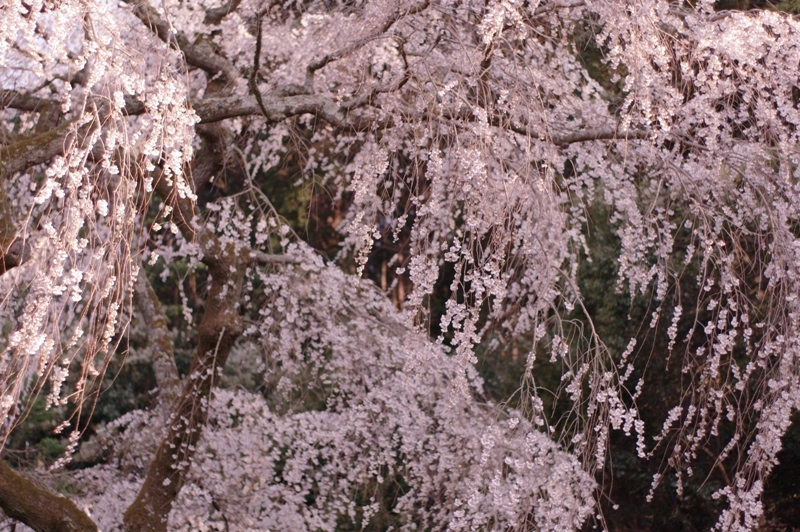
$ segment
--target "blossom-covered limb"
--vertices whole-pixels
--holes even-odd
[[[411,7],[404,10],[398,7],[394,11],[384,22],[383,25],[371,34],[342,49],[327,54],[309,63],[306,68],[306,75],[304,83],[304,89],[309,94],[314,94],[314,79],[316,72],[323,68],[332,62],[337,61],[384,34],[395,24],[404,17],[417,14],[428,8],[430,4],[429,0],[425,1],[416,6]]]
[[[218,76],[223,83],[234,81],[239,77],[239,73],[230,61],[217,53],[208,41],[200,39],[193,43],[181,32],[175,32],[170,23],[162,18],[154,8],[144,1],[132,1],[134,15],[151,28],[163,41],[168,43],[173,39],[183,53],[187,63],[192,66],[202,69],[212,76]]]
[[[67,122],[42,134],[19,139],[14,143],[0,148],[0,178],[4,179],[18,172],[23,171],[33,166],[47,162],[57,156],[69,151],[76,140],[83,139],[95,124],[93,120],[80,126],[73,121]]]

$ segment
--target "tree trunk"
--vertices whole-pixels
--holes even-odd
[[[198,347],[180,397],[175,401],[166,436],[158,447],[138,496],[124,514],[124,527],[127,532],[166,532],[169,512],[185,480],[195,448],[206,420],[208,407],[212,397],[213,388],[218,380],[233,345],[243,329],[238,307],[245,268],[245,260],[231,247],[221,251],[219,241],[214,241],[205,259],[212,280],[203,317],[198,328]]]
[[[181,391],[181,383],[175,363],[172,341],[169,336],[168,322],[156,293],[148,280],[143,267],[139,272],[134,291],[134,301],[149,332],[148,340],[152,351],[152,364],[158,388],[158,396],[161,407],[169,409],[179,396]]]

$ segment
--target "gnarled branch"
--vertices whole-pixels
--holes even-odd
[[[0,90],[0,110],[8,107],[31,112],[39,111],[54,102],[48,99],[34,96],[14,90]]]
[[[224,84],[239,78],[239,73],[233,64],[226,58],[216,52],[208,41],[201,38],[194,43],[190,42],[182,32],[174,32],[170,24],[160,16],[156,10],[146,2],[142,0],[125,0],[133,6],[133,14],[143,22],[163,41],[167,43],[174,42],[182,52],[188,64],[201,69],[205,71],[213,77],[219,77]]]
[[[204,21],[205,24],[216,25],[220,23],[224,17],[236,10],[241,2],[241,0],[230,0],[220,7],[207,9]]]

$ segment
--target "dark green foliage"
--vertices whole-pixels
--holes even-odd
[[[53,438],[53,431],[63,418],[63,409],[59,408],[47,409],[45,398],[40,396],[30,404],[29,410],[24,420],[11,434],[5,448],[5,458],[14,465],[51,462],[57,457],[56,446],[60,447],[62,452],[64,448],[58,439]]]
[[[112,421],[133,410],[146,408],[152,404],[154,397],[152,392],[156,387],[155,375],[150,364],[143,360],[124,364],[119,368],[111,368],[104,382],[105,391],[99,395],[97,403],[91,418],[91,424],[106,423]],[[113,369],[118,369],[112,373]]]
[[[62,442],[57,439],[50,437],[46,437],[39,441],[37,447],[41,457],[48,463],[51,463],[61,456],[66,449]]]
[[[635,370],[629,382],[631,387],[642,377],[646,384],[636,404],[645,423],[648,449],[652,447],[652,435],[658,434],[670,408],[679,403],[687,382],[680,370],[688,346],[683,341],[695,319],[705,323],[709,318],[705,311],[694,315],[692,302],[699,297],[696,285],[697,263],[689,264],[679,285],[672,288],[662,305],[662,316],[656,328],[649,328],[650,317],[657,304],[649,293],[633,298],[617,286],[617,260],[621,245],[609,218],[609,208],[599,203],[589,209],[590,228],[586,234],[592,262],[583,257],[578,275],[583,302],[597,332],[616,362],[632,337],[637,338]],[[652,503],[645,502],[655,474],[665,470],[665,461],[672,444],[661,447],[650,460],[638,458],[634,438],[612,431],[612,442],[605,469],[597,480],[604,485],[601,504],[606,525],[613,531],[704,531],[712,528],[724,502],[711,496],[729,482],[735,464],[730,459],[715,467],[714,461],[732,434],[730,426],[722,425],[719,437],[709,439],[699,450],[691,478],[683,469],[683,495],[678,495],[675,471],[669,471],[654,493]],[[795,416],[795,423],[783,439],[784,449],[779,456],[781,463],[767,483],[765,503],[770,530],[792,529],[800,526],[800,417]],[[518,338],[500,343],[494,335],[478,351],[478,366],[489,399],[516,407],[520,397],[517,391],[522,380],[526,357],[531,348],[530,339]],[[546,390],[556,390],[560,384],[561,368],[549,363],[547,353],[538,353],[533,371],[537,385]],[[676,303],[676,292],[680,292],[684,314],[678,325],[678,343],[669,354],[666,333]],[[567,411],[565,399],[553,404],[553,396],[544,390],[540,395],[553,424]],[[575,310],[566,325],[578,333],[589,329],[583,311]],[[679,231],[678,246],[685,236]],[[699,339],[696,334],[689,342]]]
[[[764,503],[767,515],[770,521],[770,525],[776,528],[783,526],[791,530],[800,529],[800,414],[795,413],[792,424],[782,440],[783,449],[778,455],[779,465],[767,481],[764,499]]]

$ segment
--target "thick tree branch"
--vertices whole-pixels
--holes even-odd
[[[124,101],[125,101],[125,105],[122,111],[124,115],[129,116],[139,115],[146,112],[145,103],[131,96],[125,96]]]
[[[0,148],[0,179],[4,179],[18,172],[33,166],[47,162],[56,156],[68,152],[76,140],[84,138],[91,128],[95,126],[94,120],[77,128],[73,120],[39,135],[19,139],[14,143]]]
[[[376,93],[399,89],[408,80],[405,75],[400,81],[386,87],[378,87],[365,96],[339,103],[325,96],[304,94],[284,96],[279,92],[263,95],[260,103],[254,95],[214,96],[194,101],[193,106],[203,125],[218,122],[228,118],[252,115],[263,115],[271,123],[307,113],[312,114],[338,128],[347,129],[362,129],[373,126],[388,127],[388,123],[379,123],[366,119],[357,120],[349,119],[348,114],[352,109],[369,104]],[[69,122],[40,135],[23,139],[13,144],[0,148],[0,176],[8,175],[48,161],[57,155],[65,153],[76,139],[85,137],[94,122],[81,126],[75,133],[73,123]],[[549,141],[560,147],[587,141],[624,139],[637,140],[649,138],[652,132],[641,130],[620,132],[610,128],[585,130],[572,133],[547,137]],[[188,200],[179,200],[176,195],[173,201],[180,207],[182,230],[187,235],[194,232],[188,223],[194,215],[194,208]],[[526,127],[502,121],[496,116],[489,119],[492,126],[503,128],[531,137],[539,137]],[[465,110],[439,115],[426,115],[420,119],[442,119],[475,121],[474,113]],[[36,105],[45,105],[46,100],[37,97],[35,101],[22,98],[9,101],[8,106],[25,110]],[[145,111],[144,103],[128,97],[125,109],[126,114],[139,114]],[[159,193],[166,198],[171,198],[174,192],[166,189],[166,183],[161,183]]]
[[[537,16],[553,11],[563,9],[572,9],[585,6],[586,4],[585,0],[575,0],[575,1],[563,3],[557,3],[541,5],[534,10],[534,15]]]
[[[40,112],[51,109],[56,109],[56,114],[60,114],[60,103],[54,100],[32,96],[15,91],[7,90],[0,92],[0,109],[10,108],[30,112]],[[124,96],[125,105],[121,111],[125,116],[139,115],[146,112],[145,103],[129,95]]]
[[[631,130],[620,132],[614,126],[609,128],[587,129],[581,130],[571,133],[543,136],[542,139],[562,148],[577,143],[604,140],[636,140],[649,139],[654,133],[650,130]],[[444,119],[472,123],[477,122],[477,116],[469,109],[464,108],[454,111],[446,110],[440,114],[426,113],[420,116],[419,120],[432,121]],[[532,138],[540,138],[540,134],[523,125],[515,124],[508,120],[502,120],[497,114],[489,117],[488,121],[491,126],[509,131]]]
[[[652,135],[652,131],[642,130],[633,130],[622,132],[611,129],[595,129],[591,130],[582,130],[574,133],[549,137],[550,141],[557,146],[564,147],[571,144],[585,142],[603,140],[641,140],[650,138]]]
[[[249,250],[236,249],[233,245],[224,246],[214,234],[208,231],[195,231],[190,222],[194,205],[188,200],[180,200],[160,176],[156,176],[156,191],[174,210],[181,219],[177,222],[186,239],[196,241],[203,251],[202,261],[208,266],[211,283],[206,301],[204,313],[198,328],[198,345],[188,376],[178,397],[174,399],[166,435],[157,449],[137,498],[124,514],[124,522],[126,531],[165,532],[170,509],[183,484],[197,443],[204,427],[212,395],[234,343],[243,331],[243,321],[239,313],[240,295],[247,266],[254,263],[293,263],[296,259]],[[156,340],[163,357],[173,353],[166,332],[166,321],[158,311],[158,300],[152,288],[140,275],[136,289],[137,302],[151,330],[162,329]],[[163,361],[169,389],[175,385],[174,361],[171,357]]]
[[[48,131],[57,126],[62,113],[60,103],[50,99],[38,97],[12,90],[2,90],[0,93],[0,110],[8,107],[29,112],[36,112],[40,113],[34,132],[37,135]]]
[[[10,269],[20,265],[24,249],[23,243],[17,239],[17,229],[20,221],[11,207],[11,203],[7,197],[6,188],[6,182],[0,179],[0,274],[4,273]]]
[[[170,24],[160,16],[156,10],[146,2],[142,0],[125,0],[133,6],[133,14],[149,27],[159,38],[168,44],[174,42],[182,52],[188,64],[203,70],[213,77],[219,78],[221,82],[228,83],[238,78],[239,74],[234,65],[226,58],[218,54],[208,40],[204,38],[200,38],[193,43],[188,40],[182,32],[174,32]]]
[[[363,125],[354,121],[347,122],[347,115],[350,110],[369,103],[375,94],[397,89],[408,80],[405,75],[401,80],[391,85],[377,87],[366,96],[339,103],[328,97],[303,94],[297,94],[297,86],[287,86],[262,97],[263,109],[254,95],[212,96],[190,102],[199,117],[201,124],[209,124],[235,117],[255,115],[263,115],[272,123],[303,114],[313,114],[339,128],[358,128]],[[45,162],[54,156],[66,152],[62,147],[64,139],[69,132],[67,123],[43,135],[25,138],[13,144],[0,148],[0,172],[3,172],[3,160],[11,161],[8,166],[11,173]],[[145,104],[136,98],[128,96],[122,112],[127,116],[144,114],[147,110]],[[28,107],[27,101],[9,101],[8,107],[24,110]]]
[[[30,112],[36,112],[41,110],[50,105],[54,101],[47,99],[38,97],[12,90],[2,90],[0,93],[0,109],[4,109],[8,107]]]
[[[54,493],[42,487],[16,472],[4,461],[0,460],[0,506],[7,516],[23,523],[37,532],[89,532],[98,530],[96,525],[87,514],[82,511],[70,500],[60,495]]]
[[[208,198],[212,178],[219,175],[225,168],[230,148],[234,141],[231,134],[222,124],[213,123],[211,124],[200,124],[196,126],[196,131],[202,141],[200,148],[195,154],[191,162],[191,176],[197,198],[198,207],[204,206]]]
[[[217,122],[225,119],[240,116],[263,114],[272,122],[307,113],[314,114],[335,126],[340,126],[345,123],[346,115],[344,106],[327,97],[312,95],[280,96],[273,94],[263,95],[263,102],[266,113],[263,112],[255,97],[251,95],[242,96],[212,97],[193,102],[194,109],[203,123]]]
[[[179,197],[174,189],[167,184],[160,171],[156,170],[154,178],[156,192],[164,202],[173,208],[173,220],[187,240],[196,242],[202,250],[202,260],[208,267],[211,282],[202,319],[198,327],[198,345],[188,376],[176,398],[171,401],[172,407],[167,433],[157,449],[139,493],[124,515],[124,525],[126,531],[166,531],[167,521],[172,505],[184,482],[196,445],[206,421],[208,409],[214,389],[234,343],[244,328],[239,314],[240,294],[247,265],[258,259],[243,250],[238,250],[232,245],[224,246],[214,234],[207,230],[196,231],[192,223],[195,205],[188,199]],[[137,301],[150,328],[164,330],[157,340],[162,355],[167,356],[172,352],[166,332],[166,323],[158,311],[158,301],[149,284],[141,278],[137,283]],[[169,389],[175,389],[176,375],[170,367],[165,369]],[[171,357],[163,365],[175,363]]]
[[[224,17],[236,10],[241,2],[241,0],[230,0],[219,7],[206,10],[206,14],[204,19],[204,23],[210,25],[216,25],[220,23]]]
[[[364,123],[348,120],[348,112],[354,108],[368,104],[376,93],[399,88],[405,82],[405,77],[391,88],[381,87],[366,96],[340,103],[324,96],[310,95],[280,96],[276,94],[263,95],[264,112],[254,96],[249,95],[209,98],[193,102],[195,111],[201,119],[201,123],[217,122],[232,117],[262,114],[272,122],[307,113],[313,114],[336,127],[345,128],[360,129],[364,127]],[[633,130],[621,132],[612,127],[607,129],[589,129],[561,135],[552,135],[545,138],[556,145],[562,147],[576,143],[600,140],[639,140],[651,138],[652,132],[648,130]],[[492,117],[489,122],[493,126],[535,138],[540,136],[526,127],[502,121],[497,117]],[[427,114],[419,119],[447,119],[473,122],[477,119],[470,110],[438,115]],[[380,125],[385,128],[388,123]]]
[[[263,252],[252,250],[246,256],[250,262],[261,264],[298,264],[300,260],[292,256],[277,254],[268,254]]]

